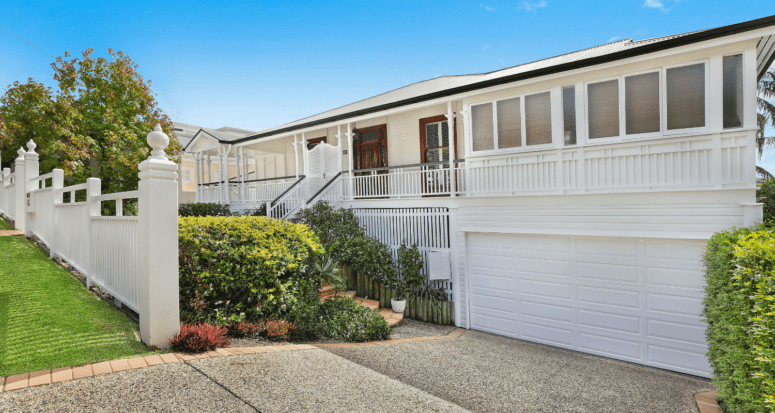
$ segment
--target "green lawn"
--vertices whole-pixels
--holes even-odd
[[[0,236],[0,377],[46,369],[87,364],[102,361],[160,353],[148,351],[147,347],[136,340],[135,332],[139,333],[138,325],[127,316],[85,289],[81,283],[61,267],[47,257],[36,245],[22,237]]]
[[[6,221],[1,217],[0,218],[0,230],[10,230],[14,228]]]

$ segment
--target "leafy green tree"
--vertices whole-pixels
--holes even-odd
[[[56,168],[62,168],[70,184],[84,182],[89,176],[102,178],[102,192],[108,193],[137,189],[139,163],[147,157],[150,149],[145,141],[147,135],[158,122],[166,134],[171,135],[172,124],[168,116],[159,109],[149,81],[145,81],[138,71],[137,65],[128,55],[108,49],[108,57],[90,57],[94,49],[86,49],[80,58],[70,58],[70,53],[58,57],[52,66],[57,87],[56,92],[31,79],[24,83],[14,82],[0,98],[0,150],[4,166],[8,166],[17,156],[16,151],[32,138],[36,142],[41,161],[41,173],[47,173]],[[180,144],[172,138],[166,153],[173,154],[180,152]]]

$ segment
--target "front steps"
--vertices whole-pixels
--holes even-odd
[[[391,328],[403,320],[403,313],[396,313],[391,310],[393,309],[379,309],[379,302],[375,300],[364,299],[360,297],[356,297],[356,291],[338,291],[333,287],[323,280],[323,285],[320,289],[318,294],[322,303],[326,300],[334,296],[338,293],[355,299],[355,301],[368,308],[373,311],[377,311],[386,321]]]

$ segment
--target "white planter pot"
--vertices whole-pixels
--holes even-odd
[[[393,312],[398,313],[403,313],[405,309],[406,303],[406,299],[398,301],[394,299],[391,299],[391,305]]]

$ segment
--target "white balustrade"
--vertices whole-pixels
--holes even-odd
[[[300,209],[305,207],[308,196],[309,198],[308,187],[308,181],[304,175],[280,197],[273,201],[267,202],[267,216],[278,219],[286,219],[290,218]]]

